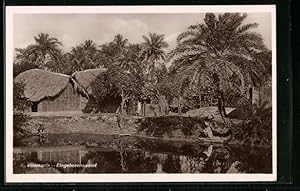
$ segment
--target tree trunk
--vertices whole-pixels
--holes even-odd
[[[125,105],[125,101],[123,97],[122,98],[121,105],[120,110],[121,108],[121,114],[126,114]]]
[[[230,128],[232,125],[232,121],[229,119],[227,113],[226,115],[225,105],[225,101],[223,92],[219,92],[218,101],[218,109],[222,119],[225,125],[225,126]]]
[[[227,113],[226,115],[225,105],[225,101],[223,92],[221,92],[219,93],[218,102],[218,108],[221,116],[224,117],[228,117]]]
[[[218,74],[214,73],[213,76],[213,80],[215,85],[218,102],[218,109],[222,119],[226,127],[231,127],[232,125],[232,121],[229,119],[227,114],[226,113],[225,106],[225,102],[223,89],[220,82],[220,78],[219,78]]]
[[[126,115],[127,114],[126,110],[125,106],[126,108],[126,101],[128,100],[127,96],[126,98],[123,90],[121,92],[121,103],[120,107],[121,113],[122,114]]]

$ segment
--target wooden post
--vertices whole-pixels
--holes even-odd
[[[199,96],[198,94],[199,98],[199,108],[203,107],[202,106],[201,103],[202,105],[201,95],[201,91],[199,91]]]

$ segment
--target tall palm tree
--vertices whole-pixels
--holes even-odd
[[[229,90],[238,93],[243,94],[244,88],[247,84],[251,84],[262,79],[267,76],[266,68],[263,60],[256,56],[259,53],[265,53],[269,51],[265,46],[261,35],[249,30],[258,26],[258,23],[243,24],[247,14],[232,13],[228,13],[216,15],[211,13],[207,13],[204,19],[204,23],[189,26],[187,31],[180,34],[177,39],[177,47],[170,52],[169,57],[173,62],[171,69],[178,77],[182,82],[189,82],[182,88],[190,88],[199,90],[209,88],[213,89],[213,94],[218,101],[219,111],[222,117],[226,117],[224,98],[224,91]]]
[[[60,45],[61,46],[63,45],[62,44],[57,38],[53,38],[49,36],[50,35],[45,33],[41,33],[34,37],[35,43],[36,44],[31,45],[26,48],[26,53],[30,59],[38,65],[40,65],[42,69],[47,69],[51,70],[52,69],[47,67],[47,62],[52,61],[52,62],[56,60],[60,57],[61,53]]]
[[[155,65],[157,61],[164,60],[166,59],[166,55],[164,50],[163,49],[168,47],[168,46],[167,42],[164,41],[164,37],[163,33],[162,35],[155,33],[149,33],[149,37],[143,36],[142,36],[144,41],[142,44],[143,50],[142,48],[141,56],[145,59],[143,60],[146,64],[147,63],[146,73],[149,74],[151,80],[152,78],[153,80],[153,72]]]
[[[92,40],[87,40],[82,44],[81,45],[81,46],[84,52],[85,52],[85,56],[89,63],[88,65],[91,67],[98,67],[98,56],[97,58],[98,54],[98,51],[96,43]]]
[[[85,42],[77,46],[73,47],[72,47],[71,51],[65,54],[63,59],[66,64],[65,63],[66,67],[65,73],[70,74],[74,72],[88,69],[97,68],[99,65],[99,61],[97,45],[91,40],[86,40]]]
[[[124,49],[127,43],[128,43],[128,39],[124,39],[124,38],[121,34],[117,34],[114,38],[113,42],[112,42],[118,50],[120,50]]]
[[[98,52],[97,56],[99,60],[99,64],[104,67],[109,67],[114,64],[118,62],[124,58],[124,54],[127,48],[128,39],[124,39],[124,38],[121,34],[117,34],[116,36],[115,34],[114,40],[111,42],[100,45],[100,49]]]
[[[66,55],[68,62],[68,73],[72,73],[78,71],[84,70],[86,69],[90,69],[90,63],[86,56],[84,49],[80,46],[75,46],[77,47],[73,47],[70,52]]]
[[[63,52],[62,50],[58,50],[58,51],[55,56],[50,59],[47,59],[47,61],[44,66],[49,70],[53,72],[61,73],[65,73],[66,69],[68,63],[66,62],[65,57],[66,56]]]
[[[120,56],[118,60],[119,65],[124,69],[135,74],[142,74],[143,65],[142,64],[142,59],[140,55],[142,48],[140,44],[129,44],[124,50],[122,54]]]

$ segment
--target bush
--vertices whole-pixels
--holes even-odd
[[[145,118],[143,122],[141,124],[138,130],[139,132],[144,131],[145,131],[147,135],[158,136],[156,137],[161,137],[166,134],[167,135],[172,136],[172,132],[177,131],[175,130],[180,130],[182,131],[184,135],[188,136],[193,135],[195,131],[197,131],[199,127],[201,128],[205,128],[204,120],[199,118],[186,117],[178,116],[162,116],[160,117],[151,117]]]
[[[234,133],[234,140],[247,145],[271,145],[272,143],[272,108],[268,107],[267,108],[265,103],[263,105],[259,107],[255,105],[252,109],[247,110],[247,115],[245,115],[247,119],[244,122],[237,126],[236,130]]]
[[[22,128],[27,121],[29,120],[29,116],[27,116],[24,112],[25,109],[31,106],[31,103],[25,98],[24,93],[24,84],[20,83],[14,83],[13,90],[13,104],[14,109],[13,118],[13,125],[14,141],[15,141],[20,138],[26,133],[24,129]]]

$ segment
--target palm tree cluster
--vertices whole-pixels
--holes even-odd
[[[23,71],[34,68],[39,68],[50,71],[68,74],[78,71],[95,68],[103,67],[108,68],[111,66],[116,64],[121,66],[125,69],[130,71],[141,72],[141,68],[154,68],[155,63],[165,58],[165,54],[163,48],[167,47],[167,44],[164,40],[164,35],[160,35],[155,33],[150,33],[149,37],[143,36],[144,42],[140,44],[132,44],[120,34],[117,34],[114,38],[112,42],[106,43],[99,46],[92,40],[86,40],[81,44],[71,48],[70,52],[63,53],[62,48],[62,43],[55,38],[50,37],[48,34],[42,33],[35,37],[35,44],[29,46],[23,49],[16,48],[16,55],[14,64],[16,71],[16,75]]]

